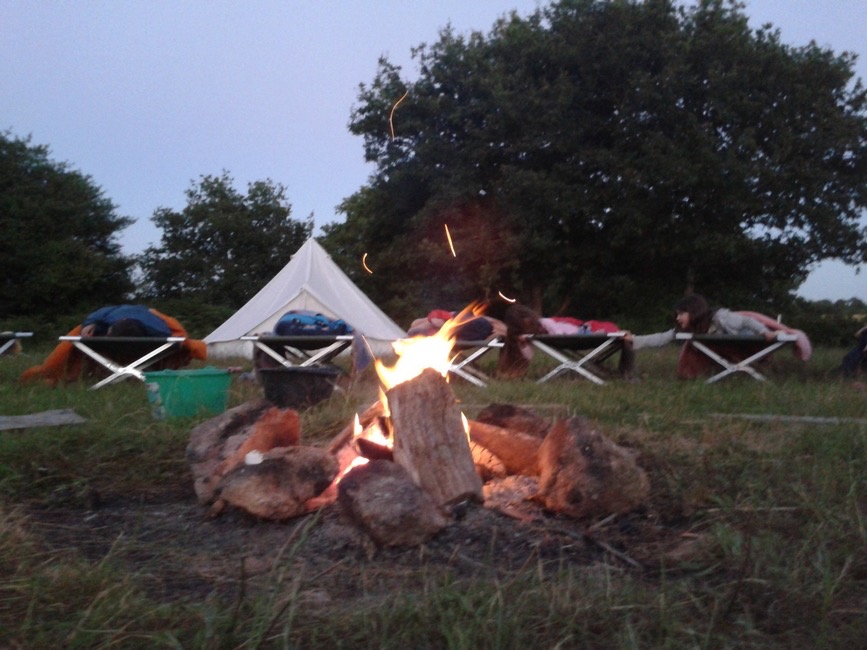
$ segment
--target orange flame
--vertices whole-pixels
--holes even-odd
[[[478,303],[473,303],[445,323],[436,334],[429,336],[422,336],[396,341],[393,346],[398,358],[393,366],[385,366],[379,359],[375,360],[376,369],[382,384],[381,399],[384,407],[383,416],[387,418],[389,414],[388,403],[384,391],[405,381],[409,381],[428,368],[434,368],[446,378],[451,364],[451,352],[458,328],[469,320],[482,312],[482,306]],[[353,440],[363,438],[382,447],[393,449],[394,441],[378,423],[363,428],[359,416],[356,412],[353,425]],[[333,490],[352,469],[368,463],[369,459],[358,454],[358,450],[352,445],[344,448],[345,452],[340,461],[341,470],[328,490]],[[470,441],[470,429],[468,420],[462,411],[461,416],[464,429],[468,442]]]
[[[369,459],[362,456],[356,456],[343,471],[341,471],[337,477],[333,480],[333,486],[337,486],[348,473],[353,469],[357,467],[365,465],[369,463]]]
[[[378,375],[386,390],[416,377],[428,368],[433,368],[446,377],[451,366],[453,345],[456,338],[456,330],[472,317],[476,316],[481,307],[474,303],[449,320],[445,322],[438,332],[429,336],[421,336],[395,341],[392,346],[398,358],[393,366],[387,366],[377,359],[375,363]]]

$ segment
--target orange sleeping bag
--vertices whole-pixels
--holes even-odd
[[[68,383],[77,380],[81,375],[85,358],[70,341],[61,341],[49,355],[43,363],[25,370],[19,378],[20,382],[30,382],[40,380],[54,387],[60,382]],[[185,329],[178,320],[151,308],[149,311],[164,321],[171,331],[171,337],[186,337],[179,350],[151,366],[152,369],[176,369],[187,366],[194,359],[206,360],[207,356],[207,347],[204,341],[186,338],[188,335]],[[66,336],[80,336],[82,327],[78,325],[69,332]]]

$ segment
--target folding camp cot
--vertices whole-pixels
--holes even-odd
[[[256,348],[260,350],[285,367],[305,367],[329,364],[336,356],[351,346],[354,339],[354,335],[304,335],[290,336],[268,335],[258,335],[242,336],[241,340],[253,342]]]
[[[452,350],[454,354],[448,372],[457,375],[479,387],[486,387],[490,379],[478,366],[476,362],[489,352],[503,347],[502,338],[498,337],[488,340],[475,341],[461,340],[456,340],[453,345]]]
[[[90,388],[94,390],[127,378],[133,378],[145,382],[143,370],[176,352],[187,338],[183,337],[142,337],[98,336],[87,337],[75,336],[61,336],[58,340],[71,342],[77,349],[92,359],[98,364],[110,372],[109,376],[101,380]]]
[[[780,348],[787,345],[794,344],[798,339],[797,335],[777,332],[776,338],[769,341],[760,335],[731,335],[676,333],[676,339],[685,342],[721,366],[722,370],[708,379],[706,383],[713,383],[737,372],[744,372],[760,382],[767,380],[753,365]],[[729,361],[713,347],[724,346],[730,348],[741,348],[748,351],[757,350],[744,359],[739,361]]]
[[[2,355],[12,348],[18,340],[31,337],[34,333],[30,332],[0,332],[0,355]]]
[[[603,361],[622,349],[626,332],[593,332],[585,334],[564,335],[546,334],[535,334],[528,337],[533,346],[559,362],[558,366],[539,379],[537,383],[544,383],[561,373],[567,371],[573,371],[599,385],[606,383],[588,368],[588,363]]]

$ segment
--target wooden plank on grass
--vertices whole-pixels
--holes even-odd
[[[65,409],[58,409],[32,414],[17,416],[0,416],[0,431],[7,430],[26,429],[31,428],[81,424],[88,421],[71,410]]]

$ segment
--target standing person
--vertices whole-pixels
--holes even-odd
[[[700,334],[745,335],[759,335],[764,337],[766,341],[773,341],[776,337],[776,333],[756,319],[724,308],[710,309],[704,297],[698,294],[689,294],[675,305],[675,326],[668,331],[646,335],[627,335],[627,342],[632,342],[633,350],[637,351],[643,348],[660,347],[675,341],[677,332]],[[678,365],[678,377],[689,379],[693,379],[713,368],[714,362],[686,343],[681,354]],[[733,361],[738,361],[749,357],[758,350],[758,346],[741,346],[707,345],[723,357]]]
[[[855,335],[857,342],[855,346],[844,356],[841,366],[842,375],[846,378],[853,378],[867,366],[867,327],[862,327]]]

